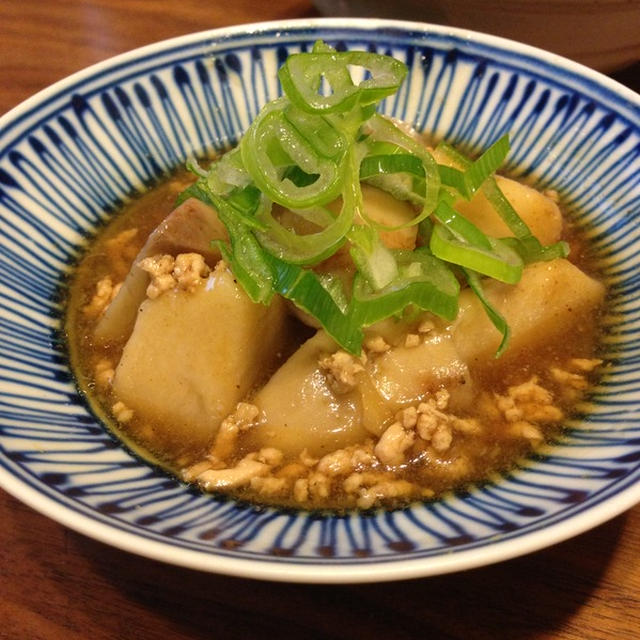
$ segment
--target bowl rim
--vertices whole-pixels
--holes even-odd
[[[303,29],[332,28],[343,30],[356,28],[371,31],[386,28],[417,32],[424,31],[444,37],[448,36],[505,50],[516,47],[519,56],[528,57],[537,61],[541,59],[552,66],[567,67],[570,73],[577,72],[589,80],[605,87],[629,100],[631,108],[640,109],[640,94],[602,73],[574,60],[546,50],[505,37],[447,25],[439,25],[428,22],[360,17],[347,18],[327,17],[301,18],[256,22],[202,30],[161,40],[113,55],[70,74],[41,89],[0,116],[0,131],[5,125],[5,119],[9,121],[50,97],[54,97],[57,92],[105,70],[110,69],[161,50],[170,50],[191,45],[206,38],[222,40],[242,35],[254,36],[277,28],[285,32]]]
[[[71,529],[108,545],[155,560],[187,568],[247,578],[277,581],[315,583],[351,583],[397,580],[430,576],[466,570],[507,560],[545,548],[580,534],[619,515],[640,501],[640,483],[636,482],[582,511],[526,535],[455,553],[444,553],[428,558],[402,559],[356,565],[313,562],[297,562],[287,558],[253,559],[229,557],[182,547],[178,549],[170,542],[151,540],[101,521],[54,499],[36,488],[4,466],[0,466],[0,487],[38,512]],[[539,64],[540,60],[570,75],[574,74],[613,93],[627,103],[632,116],[640,115],[640,95],[599,72],[562,56],[505,38],[459,28],[410,21],[368,18],[314,18],[266,21],[204,30],[155,42],[102,60],[53,83],[11,109],[0,118],[0,131],[28,116],[33,109],[40,108],[74,86],[102,73],[161,52],[169,54],[177,49],[201,43],[231,40],[239,36],[255,36],[276,30],[292,33],[322,29],[372,31],[385,28],[418,35],[423,32],[459,39],[513,53]]]
[[[428,558],[402,559],[370,564],[323,564],[319,561],[301,562],[284,557],[258,558],[237,558],[175,546],[171,543],[148,539],[86,515],[79,509],[72,508],[51,498],[0,467],[0,486],[14,497],[43,515],[72,530],[112,547],[153,560],[189,569],[244,578],[281,582],[316,584],[350,584],[393,581],[422,578],[465,571],[502,562],[548,548],[577,536],[616,517],[640,502],[640,482],[633,482],[611,499],[606,498],[590,508],[527,534],[503,541],[496,535],[496,543],[458,552],[439,554]],[[568,521],[571,525],[570,529],[565,526]]]

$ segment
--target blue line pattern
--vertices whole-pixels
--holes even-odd
[[[6,116],[0,128],[0,470],[79,516],[140,537],[207,554],[277,563],[352,565],[400,561],[460,553],[531,534],[570,519],[607,500],[638,488],[640,461],[640,106],[564,67],[460,37],[405,28],[309,27],[300,24],[275,33],[272,28],[221,38],[203,36],[128,59],[60,87],[35,104]],[[384,112],[470,151],[478,151],[508,131],[513,142],[507,168],[514,174],[560,193],[590,237],[612,287],[604,356],[611,366],[564,437],[504,476],[433,502],[398,511],[337,516],[267,509],[203,495],[128,452],[97,422],[73,386],[61,333],[65,281],[82,245],[122,203],[156,183],[191,155],[204,159],[235,144],[263,104],[281,93],[275,72],[287,54],[308,49],[321,36],[340,49],[362,48],[391,54],[407,62],[411,70],[403,90],[383,103]]]

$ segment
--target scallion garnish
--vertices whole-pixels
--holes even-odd
[[[354,354],[360,353],[364,328],[409,308],[426,310],[451,322],[458,312],[459,282],[453,271],[465,278],[503,338],[497,356],[507,347],[509,329],[503,317],[493,308],[482,291],[483,276],[509,283],[519,282],[524,263],[567,255],[566,243],[543,247],[507,200],[493,176],[510,151],[508,137],[504,134],[473,162],[444,142],[438,146],[454,166],[438,165],[427,148],[388,119],[375,112],[378,102],[397,91],[408,71],[405,65],[392,57],[359,51],[339,52],[319,41],[310,53],[290,55],[278,74],[285,96],[266,104],[235,149],[224,155],[206,171],[191,163],[198,181],[181,194],[180,201],[193,196],[215,207],[229,234],[229,243],[217,242],[238,281],[253,301],[267,303],[278,293],[315,318],[341,347]],[[372,220],[363,205],[360,181],[371,183],[416,207],[415,218],[392,228]],[[481,189],[515,236],[501,239],[488,236],[455,210],[455,201],[471,198]],[[344,279],[313,268],[336,253],[345,244],[353,262],[350,290],[344,290]],[[416,225],[421,246],[413,250],[389,250],[381,241],[379,232],[396,230]],[[284,208],[301,221],[297,225],[281,215]],[[362,80],[354,80],[354,68]]]

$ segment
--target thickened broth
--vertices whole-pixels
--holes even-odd
[[[192,183],[183,174],[133,203],[93,242],[79,266],[71,289],[67,328],[73,363],[83,389],[112,425],[186,482],[251,501],[307,509],[393,508],[488,478],[557,436],[598,373],[598,318],[605,300],[605,285],[594,276],[583,239],[572,231],[552,192],[543,192],[496,174],[510,152],[509,135],[504,133],[474,160],[443,141],[433,147],[407,125],[381,115],[376,106],[399,89],[409,69],[402,61],[369,52],[337,50],[319,40],[310,51],[289,56],[277,73],[284,95],[264,105],[236,147],[204,168],[191,161]]]
[[[589,275],[596,272],[582,238],[563,220],[559,233],[572,246],[571,263],[561,259],[527,266],[521,284],[486,286],[495,304],[513,323],[511,345],[500,358],[494,358],[499,336],[468,289],[462,288],[460,317],[448,322],[431,313],[411,310],[366,328],[361,357],[348,353],[298,311],[277,298],[269,307],[250,301],[218,254],[201,255],[167,221],[178,195],[192,179],[181,173],[127,206],[87,249],[72,279],[66,325],[73,366],[82,390],[116,432],[165,465],[170,472],[207,490],[226,493],[255,502],[303,508],[345,509],[400,506],[415,499],[429,499],[510,468],[517,460],[556,437],[597,374],[598,319],[605,289]],[[104,338],[99,329],[120,285],[143,260],[144,295],[134,303],[134,326]],[[371,212],[390,206],[385,194],[372,188],[364,193]],[[151,233],[165,225],[150,255],[140,257]],[[215,216],[214,210],[189,200],[180,207],[195,207],[198,215]],[[323,262],[317,270],[339,271],[340,260]],[[396,231],[386,242],[406,242]],[[553,198],[538,194],[552,210]],[[508,183],[509,190],[530,188]]]

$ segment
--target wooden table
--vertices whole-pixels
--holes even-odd
[[[504,638],[530,639],[629,640],[640,638],[640,505],[597,529],[544,551],[498,565],[461,574],[399,583],[352,586],[313,586],[276,584],[216,576],[159,564],[103,545],[52,522],[0,491],[0,639],[7,640],[193,639],[198,638],[352,638],[493,640]],[[0,0],[0,114],[45,86],[98,60],[160,39],[209,28],[252,21],[318,15],[307,0],[15,0]],[[631,74],[623,77],[638,82],[639,75]]]

